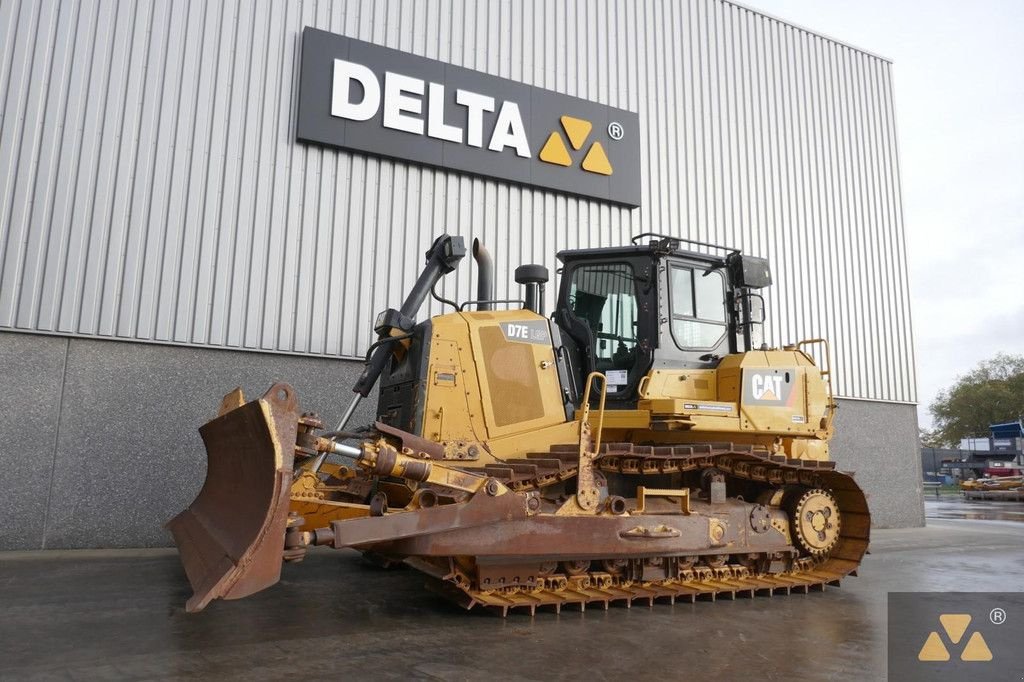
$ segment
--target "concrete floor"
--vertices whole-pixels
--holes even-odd
[[[303,564],[286,566],[281,584],[245,600],[215,603],[201,614],[186,614],[182,607],[190,592],[175,553],[170,550],[25,552],[0,553],[0,679],[304,679],[343,678],[363,673],[377,680],[406,679],[693,679],[883,679],[885,672],[887,591],[1017,591],[1024,583],[1024,504],[965,503],[950,499],[928,503],[928,528],[873,531],[872,551],[857,577],[823,593],[688,604],[623,607],[579,612],[516,614],[504,620],[483,611],[466,613],[421,589],[422,579],[412,570],[383,571],[365,564],[355,552],[314,551]]]

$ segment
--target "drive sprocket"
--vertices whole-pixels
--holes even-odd
[[[834,548],[840,537],[840,517],[837,501],[831,493],[821,488],[813,488],[802,493],[791,507],[792,531],[794,542],[809,555],[818,556],[827,554]]]

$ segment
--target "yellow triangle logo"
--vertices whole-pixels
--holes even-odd
[[[993,657],[992,653],[980,632],[975,631],[971,636],[960,657],[962,661],[991,661]]]
[[[953,644],[958,644],[971,621],[971,615],[967,614],[944,614],[939,617],[940,622],[949,638]]]
[[[760,398],[760,400],[772,400],[774,401],[779,399],[774,392],[770,389],[765,389]]]
[[[594,142],[583,161],[582,166],[583,169],[591,172],[610,176],[613,172],[612,167],[600,143]]]
[[[948,651],[942,642],[937,632],[932,631],[929,635],[925,643],[918,654],[918,661],[948,661],[950,658]]]
[[[561,136],[556,132],[552,132],[541,150],[539,154],[539,159],[548,163],[564,166],[570,166],[572,162]]]
[[[560,119],[560,120],[574,150],[581,149],[587,138],[592,128],[592,122],[564,115]]]

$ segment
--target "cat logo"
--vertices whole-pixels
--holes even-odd
[[[931,631],[918,654],[918,660],[924,662],[942,662],[950,660],[950,653],[938,631]],[[952,645],[958,645],[966,632],[972,618],[970,614],[942,614],[939,618],[943,631]],[[992,661],[993,655],[980,631],[974,631],[971,635],[959,656],[961,661],[981,662]]]
[[[539,154],[539,159],[548,163],[567,167],[572,165],[572,159],[559,131],[555,130],[549,136]],[[578,151],[582,148],[587,140],[592,128],[592,122],[585,120],[564,115],[560,117],[561,127],[566,134],[573,149]],[[603,147],[599,141],[593,141],[581,164],[582,170],[608,176],[612,175],[613,169]]]
[[[771,375],[753,374],[751,378],[751,386],[752,394],[755,400],[774,401],[779,401],[782,393],[782,385],[783,377],[780,375]]]

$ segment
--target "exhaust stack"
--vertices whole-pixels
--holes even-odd
[[[495,297],[494,290],[494,269],[493,260],[490,254],[479,239],[473,239],[472,254],[478,265],[478,278],[476,299],[481,302],[478,306],[478,310],[486,311],[493,310]]]

